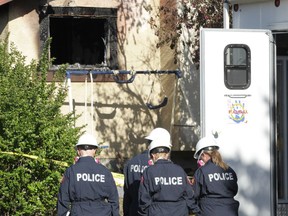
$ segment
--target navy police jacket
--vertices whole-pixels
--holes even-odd
[[[169,160],[159,159],[153,166],[149,166],[144,172],[141,181],[139,191],[139,207],[138,212],[140,215],[155,216],[189,216],[189,210],[193,210],[193,212],[197,212],[199,210],[193,198],[193,191],[187,176],[183,168]]]
[[[65,171],[60,187],[58,196],[57,209],[59,216],[66,216],[67,212],[70,211],[70,216],[109,216],[119,216],[119,201],[117,188],[111,172],[106,167],[101,164],[96,163],[93,157],[81,157],[75,164],[71,166]]]
[[[238,191],[237,176],[234,170],[230,167],[226,170],[216,165],[210,160],[204,165],[195,171],[194,178],[193,188],[200,210],[199,216],[224,216],[238,216],[239,202],[234,199],[234,197]]]
[[[138,207],[138,192],[139,186],[143,171],[149,166],[149,162],[150,160],[148,154],[148,150],[146,150],[140,154],[137,155],[131,159],[125,164],[124,169],[124,187],[123,208],[123,212],[124,216],[136,216],[139,214],[137,213]]]

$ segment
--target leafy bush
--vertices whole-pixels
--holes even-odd
[[[57,196],[61,177],[66,167],[56,162],[59,161],[66,162],[71,164],[75,155],[73,147],[80,133],[80,128],[73,127],[76,119],[72,113],[65,115],[62,114],[60,109],[67,95],[67,91],[63,81],[65,73],[65,67],[60,68],[57,72],[57,80],[62,82],[53,81],[49,83],[46,82],[47,73],[51,62],[48,57],[48,48],[50,43],[49,40],[39,62],[33,61],[29,64],[25,63],[25,57],[17,50],[13,44],[8,45],[8,40],[0,41],[0,161],[0,209],[1,215],[9,216],[26,215],[55,215]]]

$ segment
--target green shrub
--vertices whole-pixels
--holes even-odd
[[[56,76],[58,81],[46,82],[47,73],[51,62],[48,57],[49,40],[47,44],[42,56],[38,62],[33,61],[29,64],[25,63],[25,57],[17,50],[13,44],[8,44],[8,40],[0,41],[0,161],[0,210],[1,214],[6,216],[11,215],[15,216],[20,215],[55,215],[57,196],[61,177],[66,167],[56,162],[59,161],[66,162],[72,164],[75,153],[73,147],[80,133],[80,128],[74,127],[75,118],[72,112],[66,115],[61,114],[60,109],[67,95],[67,90],[64,84],[65,66],[59,69]]]

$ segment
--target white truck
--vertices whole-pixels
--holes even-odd
[[[275,45],[271,31],[267,30],[223,29],[201,29],[200,33],[201,51],[200,63],[201,127],[202,136],[210,135],[214,135],[220,146],[220,151],[224,159],[236,171],[238,178],[239,191],[236,198],[240,203],[240,215],[255,216],[275,215],[276,192],[275,189],[276,178],[275,171],[275,145],[276,141],[275,132],[275,114],[274,105],[276,101],[275,88]]]
[[[224,0],[224,9],[230,4],[232,9],[232,26],[227,28],[227,12],[224,11],[224,29],[202,29],[200,38],[201,46],[200,74],[201,78],[201,128],[202,136],[212,134],[217,137],[223,157],[237,172],[239,180],[239,193],[236,198],[240,201],[240,208],[239,215],[244,216],[277,216],[288,215],[288,109],[288,21],[288,0]]]

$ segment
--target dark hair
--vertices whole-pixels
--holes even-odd
[[[169,153],[170,149],[167,147],[157,147],[155,148],[150,151],[150,156],[151,154],[162,153]]]
[[[97,146],[89,145],[79,145],[76,147],[80,150],[88,150],[97,149]]]

